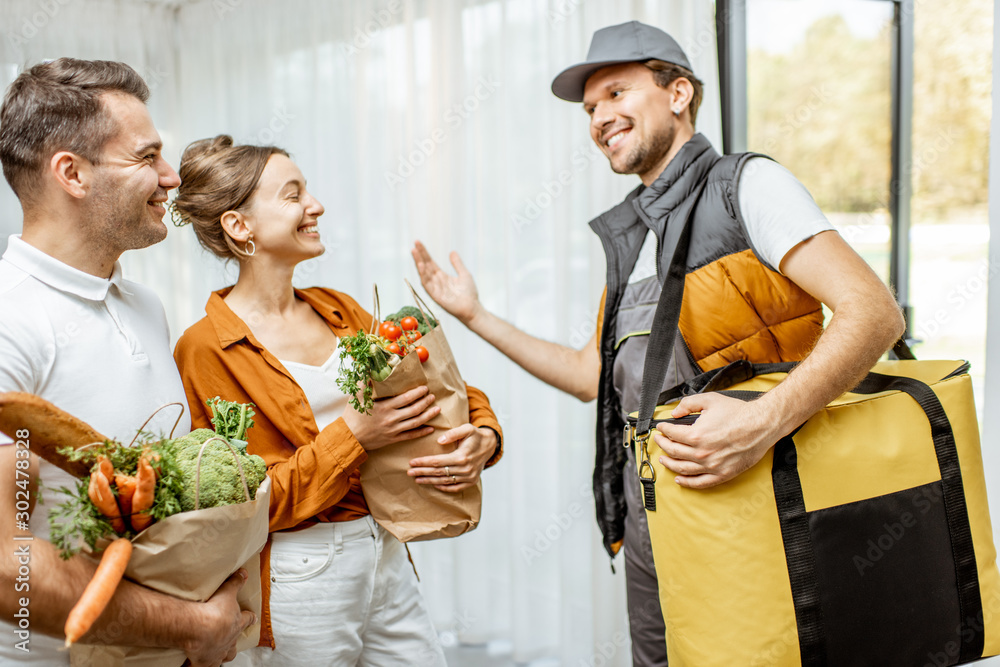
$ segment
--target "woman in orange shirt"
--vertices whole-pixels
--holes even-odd
[[[296,264],[324,253],[316,224],[325,209],[307,190],[304,176],[285,151],[274,147],[234,146],[231,138],[224,135],[192,143],[184,152],[179,172],[183,181],[173,204],[175,221],[192,224],[200,243],[214,255],[240,263],[237,284],[210,295],[205,317],[186,331],[174,351],[191,409],[193,427],[210,427],[211,413],[204,401],[215,396],[256,405],[255,427],[248,432],[249,451],[265,458],[272,483],[269,542],[262,557],[263,612],[260,647],[252,652],[254,664],[365,665],[401,664],[442,665],[445,660],[402,544],[372,521],[360,488],[359,467],[370,450],[434,432],[426,423],[440,411],[425,386],[376,403],[370,417],[354,411],[336,387],[338,338],[372,326],[372,317],[348,295],[324,288],[293,289],[292,276]],[[454,452],[412,461],[409,473],[418,484],[433,484],[445,491],[457,492],[476,484],[482,469],[501,455],[501,430],[484,394],[469,386],[469,423],[444,433],[438,442],[460,444]]]

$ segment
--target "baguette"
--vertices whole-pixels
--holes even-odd
[[[21,392],[0,393],[0,431],[18,441],[17,430],[29,431],[30,451],[76,477],[81,478],[90,475],[90,465],[80,461],[71,461],[56,450],[67,446],[75,449],[96,442],[104,442],[106,438],[84,422],[58,408],[49,402],[35,395]]]

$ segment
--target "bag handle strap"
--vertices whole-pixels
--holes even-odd
[[[419,310],[424,317],[425,321],[429,324],[431,318],[436,321],[439,321],[432,311],[428,304],[423,300],[408,280],[404,278],[405,283],[409,289]],[[427,317],[429,313],[430,318]]]
[[[685,383],[676,386],[662,392],[658,399],[658,405],[670,403],[686,396],[702,393],[714,392],[747,401],[756,399],[766,392],[750,390],[733,390],[728,388],[758,376],[776,373],[788,373],[796,366],[796,362],[764,364],[752,364],[744,360],[739,360],[726,366],[709,371]],[[899,376],[885,375],[870,371],[863,380],[847,392],[857,394],[873,394],[890,390],[889,383]],[[964,362],[940,380],[944,380],[968,373],[970,366],[968,362]]]
[[[235,460],[246,499],[248,503],[251,499],[242,463],[238,454],[235,449],[227,439],[220,436],[214,436],[204,441],[200,447],[196,463],[195,496],[195,510],[200,509],[200,477],[202,456],[207,446],[211,443],[216,441],[223,442],[233,455]]]
[[[764,364],[756,364],[741,359],[724,366],[708,371],[685,382],[665,390],[659,394],[656,404],[661,405],[673,402],[689,395],[713,392],[723,392],[731,386],[758,376],[774,373],[789,373],[797,366],[799,362],[784,362]],[[894,344],[892,351],[897,360],[917,360],[905,340],[901,338]],[[952,375],[967,372],[967,363],[954,371]],[[853,389],[851,393],[865,393]]]
[[[171,402],[161,406],[154,411],[140,427],[130,443],[129,443],[128,447],[132,447],[150,421],[161,411],[169,407],[176,406],[180,408],[178,415],[169,434],[168,438],[173,438],[173,434],[185,412],[185,406],[179,402]]]
[[[904,336],[896,341],[891,351],[896,360],[916,360],[916,358]]]
[[[377,283],[373,283],[373,314],[372,323],[368,334],[375,334],[378,326],[381,321],[380,303],[377,286]]]
[[[691,218],[708,179],[703,179],[691,199],[692,203],[681,223],[682,227],[662,287],[653,320],[645,358],[638,418],[636,426],[636,438],[644,437],[650,430],[653,413],[665,379],[677,336],[691,234]]]

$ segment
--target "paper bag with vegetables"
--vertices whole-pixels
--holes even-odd
[[[253,407],[211,399],[215,430],[201,429],[177,438],[158,438],[140,431],[129,446],[105,439],[84,424],[35,396],[7,394],[0,397],[0,431],[15,417],[22,425],[27,419],[51,436],[43,457],[80,477],[74,489],[61,489],[69,498],[50,511],[51,538],[65,559],[82,550],[101,561],[94,576],[68,618],[65,629],[72,664],[92,666],[137,665],[156,667],[180,667],[187,659],[181,650],[76,644],[103,611],[123,576],[150,588],[188,600],[207,600],[234,571],[243,566],[251,574],[237,598],[243,608],[260,613],[259,558],[267,537],[270,484],[262,458],[246,454],[245,430],[252,426]],[[260,625],[247,628],[237,647],[241,650],[257,645]],[[97,435],[99,442],[82,443],[80,439]]]
[[[454,537],[474,529],[480,520],[482,497],[481,483],[457,493],[441,491],[430,485],[419,485],[407,474],[410,459],[454,451],[458,444],[446,448],[437,442],[441,432],[468,423],[469,409],[466,387],[442,329],[415,291],[409,287],[419,307],[405,307],[379,324],[379,305],[376,291],[375,316],[377,330],[359,333],[341,341],[341,373],[339,384],[359,412],[370,413],[373,399],[392,397],[422,385],[427,386],[441,412],[427,423],[440,431],[426,436],[370,451],[361,469],[361,485],[369,510],[376,521],[402,542]]]

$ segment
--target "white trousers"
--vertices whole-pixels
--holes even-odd
[[[270,611],[276,649],[256,648],[244,653],[255,666],[341,667],[345,666],[384,667],[398,665],[442,666],[446,664],[443,653],[403,545],[369,516],[349,522],[322,523],[297,532],[272,534]]]

